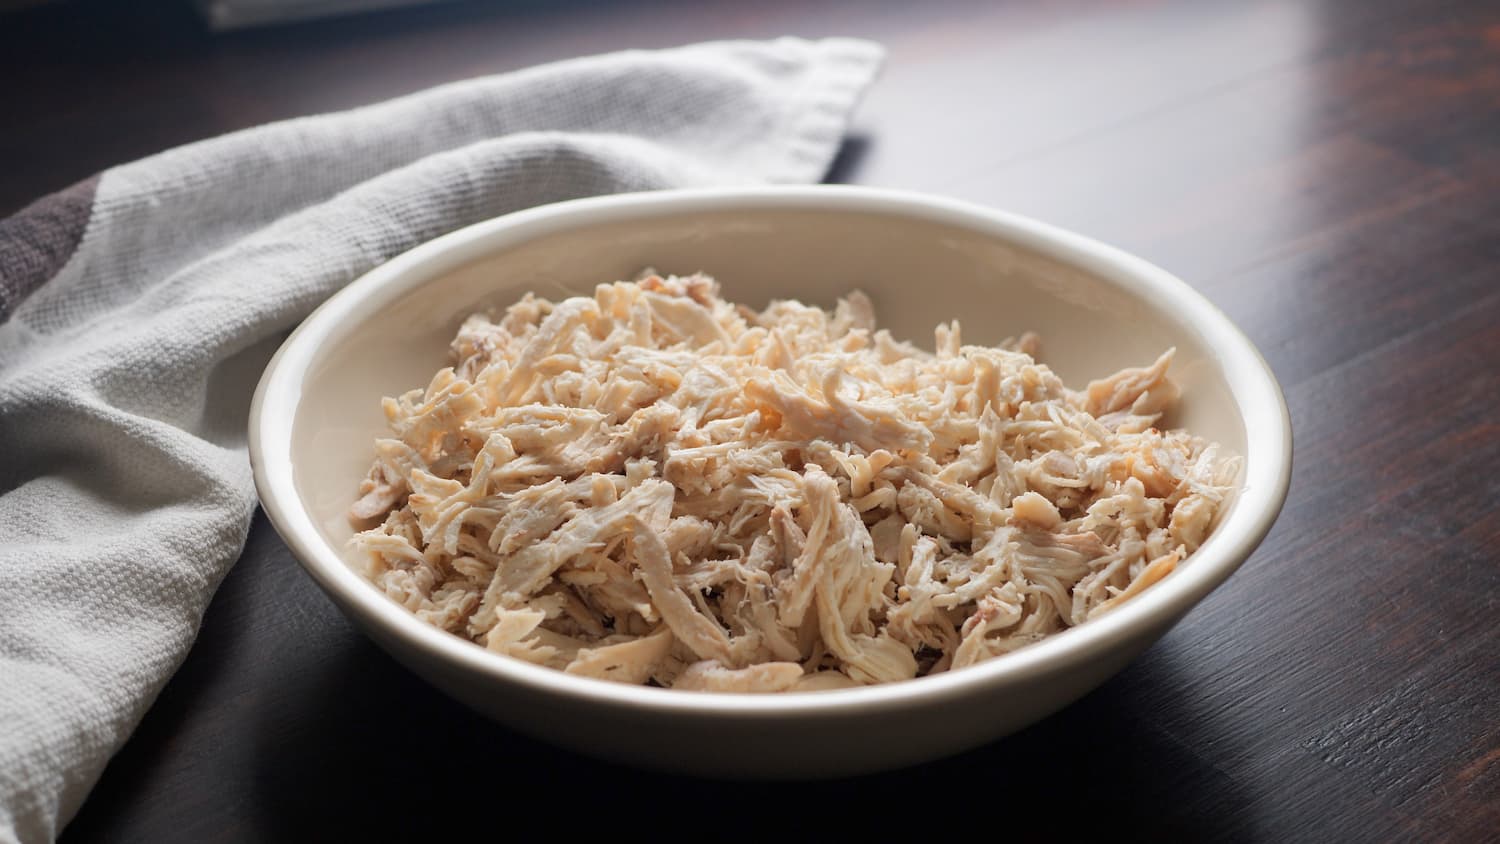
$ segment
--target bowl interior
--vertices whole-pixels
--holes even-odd
[[[1210,337],[1184,315],[1175,303],[1132,287],[1114,267],[1049,245],[948,221],[849,209],[750,207],[730,211],[664,210],[625,219],[583,219],[537,236],[496,238],[422,264],[333,330],[310,362],[293,425],[290,452],[298,495],[326,541],[342,553],[352,528],[344,515],[370,463],[372,440],[386,432],[379,400],[424,385],[446,361],[446,347],[462,320],[477,309],[506,306],[528,291],[553,299],[591,292],[595,284],[634,277],[644,266],[679,275],[703,270],[719,280],[727,299],[759,307],[776,298],[796,298],[825,306],[857,287],[874,301],[879,323],[899,337],[932,348],[932,330],[940,321],[959,320],[964,342],[990,344],[1031,329],[1042,336],[1041,358],[1074,388],[1126,366],[1146,365],[1170,345],[1178,349],[1171,372],[1183,390],[1183,400],[1167,424],[1184,426],[1240,455],[1246,454],[1247,432]]]

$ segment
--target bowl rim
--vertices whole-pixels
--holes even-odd
[[[494,681],[590,704],[612,704],[681,716],[788,717],[843,717],[948,701],[1058,672],[1110,651],[1115,644],[1175,622],[1237,569],[1269,531],[1283,505],[1290,481],[1292,450],[1290,418],[1280,387],[1260,352],[1228,317],[1184,281],[1145,260],[1092,239],[1024,216],[959,200],[910,191],[859,186],[812,185],[676,189],[575,199],[514,212],[464,227],[414,247],[365,273],[323,302],[286,339],[265,369],[255,392],[249,416],[249,452],[256,489],[265,512],[300,564],[340,607],[364,627],[382,629],[423,656]],[[305,377],[323,345],[353,330],[363,318],[424,283],[483,256],[555,232],[640,218],[749,208],[866,213],[911,217],[992,235],[1075,266],[1137,296],[1158,296],[1204,339],[1235,400],[1247,431],[1243,486],[1232,509],[1188,564],[1117,610],[1012,653],[959,670],[902,682],[847,689],[771,695],[684,692],[580,677],[506,656],[427,624],[383,594],[353,568],[322,537],[296,490],[290,451],[293,422]]]

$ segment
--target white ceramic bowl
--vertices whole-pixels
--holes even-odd
[[[801,777],[856,773],[920,762],[972,747],[1035,722],[1091,690],[1152,643],[1240,565],[1268,531],[1286,495],[1291,455],[1290,424],[1278,384],[1255,348],[1223,314],[1175,276],[1116,249],[1026,218],[941,198],[883,190],[822,186],[661,192],[578,200],[507,215],[435,239],[371,271],[320,306],[283,345],[259,384],[251,414],[250,451],[262,505],[293,553],[341,609],[398,660],[456,698],[516,729],[588,753],[661,769],[730,776]],[[1115,612],[1007,656],[959,671],[881,687],[775,696],[706,694],[621,685],[569,675],[502,656],[422,623],[351,569],[344,545],[352,530],[343,516],[370,462],[372,440],[385,429],[379,399],[424,384],[445,361],[446,345],[464,316],[484,306],[509,304],[529,289],[549,298],[589,292],[597,283],[631,277],[645,265],[673,274],[704,270],[721,281],[727,299],[757,306],[787,296],[831,306],[836,296],[858,286],[873,298],[882,325],[929,347],[936,323],[959,317],[966,342],[994,342],[1030,328],[1043,336],[1043,358],[1071,385],[1151,360],[1169,345],[1179,350],[1172,370],[1185,395],[1172,423],[1216,440],[1245,459],[1238,491],[1210,539],[1179,570]]]

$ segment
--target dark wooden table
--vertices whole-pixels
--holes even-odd
[[[891,55],[831,178],[935,191],[1028,213],[1126,247],[1176,272],[1220,305],[1258,344],[1281,379],[1294,415],[1297,472],[1277,528],[1241,571],[1124,673],[1069,709],[1019,734],[958,758],[878,777],[813,784],[727,784],[650,775],[581,759],[494,727],[425,686],[357,635],[300,570],[262,518],[206,615],[198,644],[64,835],[70,842],[507,837],[518,818],[544,822],[558,834],[809,835],[825,823],[886,833],[902,815],[925,820],[937,836],[982,830],[1004,840],[1089,837],[1299,840],[1494,839],[1500,835],[1500,140],[1500,8],[1481,0],[1017,3],[669,2],[461,4],[212,37],[179,11],[42,10],[0,19],[0,214],[110,164],[256,122],[370,102],[442,81],[586,53],[724,37],[848,34],[883,40]]]

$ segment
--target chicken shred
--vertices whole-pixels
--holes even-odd
[[[1206,541],[1239,472],[1239,461],[1188,432],[1154,427],[1179,397],[1167,373],[1174,352],[1072,391],[1035,358],[1040,342],[1031,333],[996,347],[963,345],[958,323],[938,326],[932,353],[878,330],[871,300],[855,291],[829,311],[783,300],[758,313],[722,300],[712,278],[645,275],[638,281],[600,285],[593,295],[554,303],[529,295],[499,315],[471,315],[451,345],[452,363],[421,388],[382,403],[393,435],[375,441],[375,462],[350,511],[366,576],[421,619],[500,653],[583,676],[691,690],[734,692],[816,691],[903,680],[969,665],[1004,654],[1112,610],[1170,574]]]

